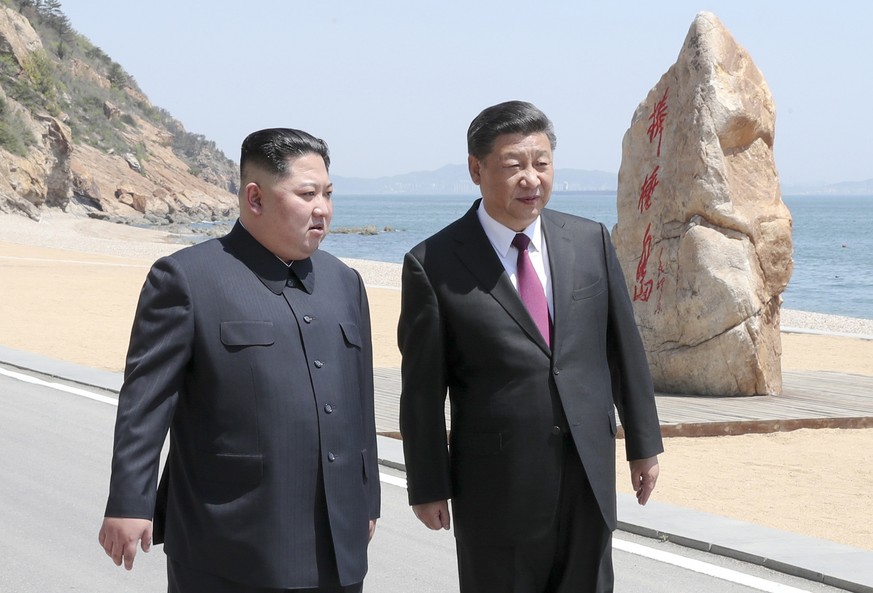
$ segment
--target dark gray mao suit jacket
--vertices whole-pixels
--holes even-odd
[[[606,228],[596,222],[546,209],[541,215],[553,286],[554,311],[552,349],[548,347],[520,299],[479,222],[476,202],[466,215],[414,248],[404,260],[402,308],[398,331],[403,373],[401,424],[411,505],[452,498],[456,536],[483,545],[508,545],[541,536],[554,525],[562,465],[564,430],[569,429],[600,509],[608,528],[616,525],[615,472],[616,407],[625,430],[628,459],[648,458],[663,451],[648,365],[635,322],[627,288]],[[443,410],[447,389],[451,402],[451,440],[448,446]]]
[[[368,520],[379,516],[380,494],[375,437],[372,363],[368,303],[360,276],[331,255],[321,251],[293,265],[304,288],[287,287],[288,268],[237,223],[227,236],[181,250],[156,262],[148,275],[138,305],[119,402],[107,516],[154,518],[157,542],[164,540],[166,555],[193,568],[242,583],[275,588],[315,587],[333,543],[342,584],[362,581],[367,569]],[[170,447],[160,492],[156,494],[159,454],[169,427]]]

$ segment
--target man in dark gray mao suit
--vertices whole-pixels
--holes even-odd
[[[242,143],[239,221],[227,236],[187,248],[155,262],[143,287],[135,319],[119,403],[109,497],[99,541],[116,564],[131,568],[139,541],[144,551],[162,540],[167,557],[170,592],[256,592],[280,590],[360,591],[367,568],[367,547],[379,515],[380,491],[376,454],[370,326],[367,298],[360,275],[317,247],[327,231],[332,212],[328,149],[324,142],[302,131],[270,128],[252,134]],[[169,429],[170,447],[165,469],[157,488],[160,450]]]
[[[621,418],[632,479],[640,504],[645,504],[655,485],[662,446],[651,380],[624,279],[606,229],[593,221],[544,209],[552,191],[555,138],[551,122],[532,104],[514,101],[487,108],[472,123],[468,132],[469,170],[483,197],[461,218],[411,250],[404,260],[402,306],[398,331],[402,360],[401,423],[410,501],[418,518],[431,529],[450,528],[448,499],[452,500],[462,593],[612,592],[611,533],[616,526],[615,469],[616,408]],[[447,391],[451,401],[451,435],[448,441],[443,409]]]

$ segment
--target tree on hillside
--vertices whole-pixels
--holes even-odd
[[[32,18],[34,15],[38,15],[38,0],[15,0],[14,4],[17,8],[18,12],[22,14],[28,18]]]
[[[16,0],[15,3],[19,12],[22,12],[26,8],[34,8],[35,6],[33,0]]]
[[[52,28],[62,37],[68,35],[72,30],[68,17],[62,12],[60,0],[38,0],[39,4],[37,7],[37,11],[45,22]]]
[[[121,65],[116,62],[112,62],[107,77],[113,88],[123,89],[124,88],[130,86],[130,78]]]
[[[62,40],[68,38],[72,32],[72,27],[68,18],[62,11],[60,0],[15,0],[14,3],[20,13],[27,17],[31,22],[35,18],[56,31]]]

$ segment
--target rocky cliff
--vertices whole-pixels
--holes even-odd
[[[0,0],[0,213],[18,213],[37,220],[48,207],[80,215],[127,222],[166,223],[227,219],[236,212],[237,166],[203,136],[188,133],[180,123],[163,110],[152,105],[121,66],[70,27],[57,2],[36,2],[32,0]]]

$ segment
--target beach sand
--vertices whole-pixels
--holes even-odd
[[[139,291],[152,261],[181,247],[168,233],[49,213],[39,223],[13,215],[0,216],[0,345],[96,368],[121,372]],[[862,548],[873,550],[873,523],[869,517],[873,502],[873,430],[806,429],[793,432],[722,437],[667,439],[661,461],[661,476],[654,498],[659,501]],[[873,376],[873,340],[854,337],[783,333],[783,369],[789,370],[833,371]],[[361,272],[368,286],[373,326],[375,367],[399,367],[400,356],[396,346],[396,325],[400,302],[400,264],[346,260]],[[782,325],[873,336],[873,322],[785,311]],[[618,490],[631,493],[626,464],[619,446]]]

